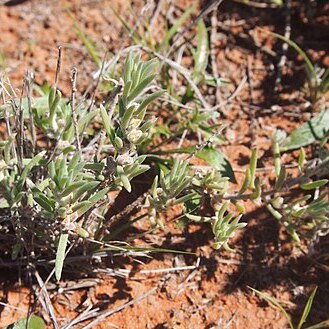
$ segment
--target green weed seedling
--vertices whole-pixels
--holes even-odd
[[[295,42],[279,34],[272,32],[267,32],[286,43],[291,47],[301,56],[303,60],[305,65],[305,69],[307,77],[307,81],[308,91],[310,99],[314,102],[318,100],[319,96],[325,93],[329,90],[329,69],[323,69],[316,66],[307,55],[305,51]]]
[[[314,289],[307,302],[305,306],[301,317],[297,326],[293,325],[291,317],[283,307],[279,300],[276,299],[272,297],[253,288],[249,287],[249,288],[259,296],[264,299],[269,303],[277,307],[284,315],[288,322],[290,328],[293,329],[314,329],[327,328],[329,325],[329,320],[324,321],[317,324],[306,327],[303,326],[306,321],[311,310],[314,298],[317,291],[317,288]]]

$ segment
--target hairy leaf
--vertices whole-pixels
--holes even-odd
[[[56,254],[55,269],[55,276],[58,282],[61,278],[61,277],[65,256],[66,247],[68,242],[68,233],[65,233],[60,235],[59,241]]]
[[[214,167],[216,169],[225,177],[229,177],[230,181],[234,183],[236,183],[236,179],[231,165],[227,157],[221,152],[212,148],[205,148],[200,151],[196,153],[196,157],[197,157],[204,160]]]
[[[328,133],[329,129],[329,110],[325,109],[320,113],[312,118],[312,119],[305,123],[294,131],[280,144],[281,151],[285,151],[297,149],[304,146],[311,144],[317,140],[323,139]]]
[[[27,318],[21,319],[5,327],[4,329],[43,329],[45,328],[45,324],[42,318],[39,317],[33,314]]]

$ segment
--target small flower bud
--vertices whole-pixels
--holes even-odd
[[[122,139],[120,137],[116,136],[114,140],[115,147],[120,149],[123,148],[124,145]]]

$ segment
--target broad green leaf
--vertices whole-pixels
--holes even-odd
[[[68,170],[69,172],[75,169],[78,164],[80,160],[81,155],[80,154],[79,152],[76,152],[72,158],[68,166]]]
[[[130,80],[126,82],[124,86],[123,93],[124,96],[127,97],[128,97],[129,93],[130,93],[133,82],[134,81]]]
[[[154,58],[150,60],[143,64],[143,68],[142,73],[140,79],[144,79],[146,76],[150,75],[150,74],[158,65],[158,59]]]
[[[68,242],[68,238],[69,234],[67,233],[63,233],[65,234],[61,234],[60,237],[58,245],[56,254],[55,269],[55,276],[58,282],[59,280],[60,282],[63,267],[65,256],[66,247]]]
[[[325,137],[329,130],[329,110],[325,108],[322,112],[315,116],[309,121],[305,123],[294,131],[293,130],[292,134],[287,137],[280,145],[281,151],[285,151],[297,149],[307,145],[311,144],[317,140],[321,140]]]
[[[236,183],[234,172],[228,159],[223,153],[219,151],[212,148],[205,148],[196,153],[196,158],[197,157],[206,161],[221,173],[223,177],[229,177],[230,181],[234,183]]]
[[[39,317],[33,314],[27,319],[28,318],[21,319],[12,324],[5,327],[4,329],[43,329],[45,328],[45,324],[42,318]]]
[[[325,198],[325,193],[324,195],[313,201],[311,203],[307,208],[307,212],[313,217],[317,217],[322,214],[329,214],[329,200],[328,202]]]
[[[62,153],[65,155],[76,150],[76,146],[74,145],[70,145],[66,147],[62,150]]]

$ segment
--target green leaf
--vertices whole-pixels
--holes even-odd
[[[64,189],[64,190],[60,195],[61,197],[65,197],[69,195],[70,193],[75,191],[81,187],[86,184],[85,181],[81,180],[74,182]]]
[[[301,184],[301,188],[304,190],[310,190],[318,188],[323,186],[327,184],[329,180],[327,179],[324,179],[315,181],[309,183]]]
[[[125,174],[121,174],[120,177],[121,182],[124,188],[130,193],[131,191],[131,186],[130,182],[128,178]]]
[[[250,161],[250,183],[249,187],[252,189],[256,188],[255,187],[255,177],[257,166],[257,149],[253,149]]]
[[[159,47],[159,51],[160,50],[164,47],[167,48],[171,39],[176,33],[178,30],[184,23],[192,13],[195,7],[193,6],[191,6],[185,11],[175,23],[167,32],[162,42]]]
[[[132,52],[129,52],[125,62],[123,75],[123,79],[126,85],[129,82],[127,81],[131,81],[131,73],[133,66]]]
[[[304,167],[305,159],[305,151],[303,147],[301,147],[300,150],[298,161],[298,166],[300,171],[302,171]]]
[[[65,256],[66,247],[68,242],[68,238],[69,234],[67,233],[65,233],[60,235],[59,243],[57,248],[55,266],[55,276],[58,282],[59,280],[60,282],[63,267]]]
[[[248,168],[245,173],[245,178],[243,183],[238,193],[241,194],[243,194],[248,188],[250,184],[251,180],[251,175],[250,168]]]
[[[144,99],[136,111],[136,115],[139,115],[146,106],[147,106],[153,101],[157,98],[161,96],[165,91],[166,90],[160,90],[153,93]]]
[[[197,45],[197,50],[194,57],[194,70],[193,74],[195,79],[197,84],[198,82],[204,74],[208,64],[209,49],[208,40],[208,36],[206,27],[203,20],[199,20],[198,24]]]
[[[98,53],[93,41],[91,41],[89,37],[85,34],[79,26],[76,20],[74,23],[74,29],[77,35],[81,41],[82,41],[90,56],[93,60],[97,67],[100,67],[102,62],[101,58]]]
[[[145,246],[147,247],[134,246],[130,246],[122,245],[118,246],[112,245],[114,246],[105,247],[98,250],[101,251],[121,251],[123,250],[128,251],[145,252],[149,252],[160,253],[158,252],[165,253],[174,253],[190,255],[195,255],[195,253],[184,251],[171,249],[157,248],[151,247]]]
[[[90,170],[97,172],[101,172],[104,168],[104,163],[91,162],[87,162],[85,166],[84,167],[85,169]]]
[[[4,329],[43,329],[45,328],[45,324],[42,318],[39,317],[33,314],[28,318],[21,319],[5,327]]]
[[[132,91],[129,95],[128,100],[128,101],[132,101],[133,100],[148,86],[157,75],[158,74],[152,74],[143,79]]]
[[[328,328],[329,326],[329,320],[325,320],[325,321],[319,323],[306,328],[304,329],[317,329]]]
[[[33,197],[36,202],[44,209],[49,212],[52,213],[54,210],[53,206],[54,206],[53,202],[47,197],[41,193],[37,194],[39,195],[33,196]]]
[[[77,213],[78,217],[82,216],[84,214],[89,210],[99,201],[107,194],[110,189],[111,188],[105,188],[95,194],[94,194],[84,205],[82,201],[81,204],[82,205],[78,210],[77,208]]]
[[[74,192],[72,200],[72,203],[76,202],[84,193],[88,191],[92,191],[96,186],[100,184],[100,182],[98,181],[93,181],[86,183],[80,187]]]
[[[41,160],[46,153],[46,151],[43,151],[33,157],[25,167],[17,183],[17,191],[20,192],[26,179],[33,168],[34,166],[38,165]]]
[[[132,118],[135,113],[135,106],[133,105],[128,108],[126,108],[120,121],[120,125],[123,130],[127,129]]]
[[[229,177],[230,181],[234,183],[236,183],[234,172],[229,161],[225,155],[221,152],[212,148],[205,148],[200,151],[196,153],[196,157],[204,160],[214,167],[216,169],[221,173],[223,177]]]
[[[93,111],[91,112],[90,112],[85,115],[84,115],[79,119],[78,124],[78,129],[81,134],[84,130],[86,125],[96,116],[98,112],[97,111]]]
[[[68,171],[71,172],[69,171],[75,170],[76,166],[81,163],[80,160],[81,156],[79,152],[78,152],[76,153],[75,153],[70,162],[68,166]]]
[[[51,87],[49,91],[48,98],[48,105],[49,109],[51,108],[54,101],[56,92],[55,88],[53,88]]]
[[[249,287],[247,287],[253,291],[262,298],[264,299],[268,302],[273,304],[274,306],[278,307],[283,314],[286,318],[291,329],[294,329],[294,327],[292,323],[291,318],[287,313],[278,300],[272,297],[257,290],[253,288]]]
[[[306,322],[308,316],[311,309],[314,298],[317,291],[317,286],[313,291],[307,302],[303,311],[303,313],[300,319],[299,323],[297,327],[297,329],[301,329],[303,324]]]
[[[101,105],[100,110],[101,115],[104,127],[107,134],[110,139],[113,140],[114,138],[114,130],[109,118],[109,117],[104,107],[104,106]]]
[[[281,151],[285,151],[297,149],[304,146],[311,144],[317,140],[321,140],[325,137],[329,130],[329,110],[325,109],[320,113],[307,122],[302,125],[302,126],[298,128],[281,143],[280,147]]]
[[[21,179],[25,181],[25,180],[30,172],[34,166],[38,165],[41,160],[46,153],[46,151],[43,151],[41,152],[32,158],[29,162],[25,167],[20,178]]]
[[[275,183],[275,188],[273,188],[277,191],[281,189],[284,183],[286,176],[286,170],[284,165],[282,165],[280,169],[280,170],[279,174]]]
[[[114,8],[111,8],[115,15],[120,21],[123,25],[126,30],[129,34],[129,37],[131,37],[136,45],[139,44],[144,44],[145,46],[145,41],[143,37],[137,32],[135,28],[130,27],[127,23],[125,18],[118,13]]]
[[[87,205],[92,205],[92,204],[89,200],[85,200],[77,203],[72,207],[72,211],[75,212],[82,208],[83,207],[85,207]]]
[[[309,72],[316,78],[316,71],[314,66],[309,58],[305,52],[293,41],[286,37],[276,33],[269,31],[266,30],[266,32],[270,34],[287,43],[290,47],[294,48],[297,53],[302,57]]]

